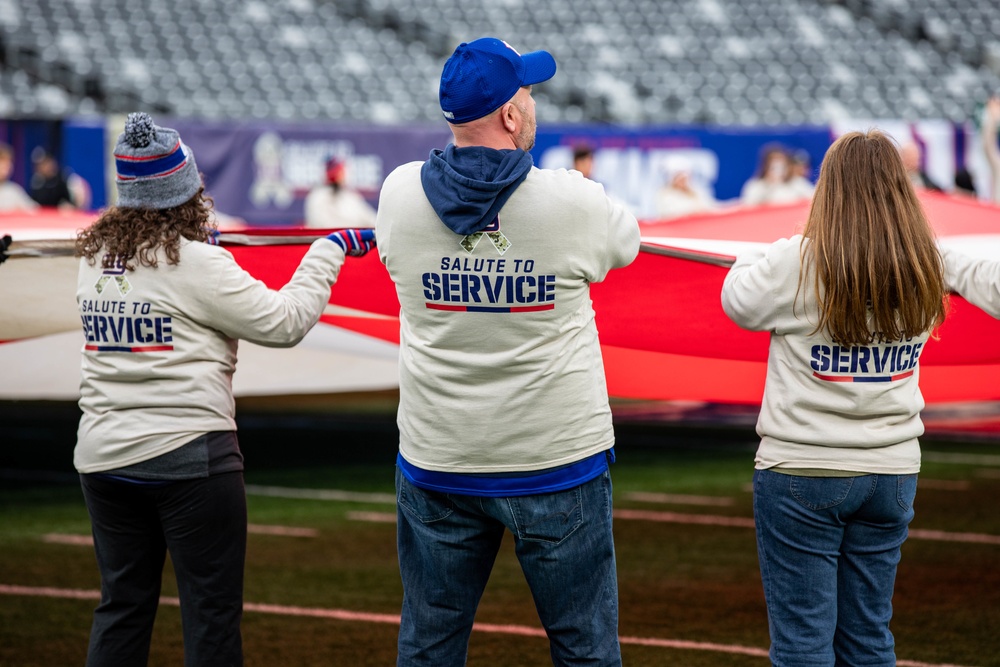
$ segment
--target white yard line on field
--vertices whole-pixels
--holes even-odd
[[[959,453],[949,452],[924,452],[920,455],[923,460],[938,463],[964,464],[969,465],[1000,466],[1000,455]]]
[[[396,514],[388,512],[354,511],[345,513],[348,520],[378,523],[395,523],[397,519]]]
[[[658,522],[691,524],[749,528],[754,528],[754,520],[751,518],[714,515],[688,514],[642,510],[618,509],[613,512],[614,519],[639,520]]]
[[[918,480],[918,488],[925,489],[949,491],[968,491],[971,487],[971,482],[966,480],[950,480],[928,479],[921,477]]]
[[[754,522],[752,518],[694,514],[688,514],[640,510],[620,509],[614,511],[613,516],[617,519],[650,521],[655,522],[721,526],[732,527],[754,528]],[[909,533],[909,539],[944,541],[983,544],[1000,544],[1000,536],[987,534],[950,532],[946,531],[910,528]]]
[[[624,500],[649,503],[677,504],[711,506],[731,506],[734,501],[729,497],[660,493],[650,492],[630,492],[623,495]]]
[[[395,625],[400,623],[400,615],[352,611],[348,610],[251,603],[244,603],[244,611],[294,617],[305,617]],[[686,650],[693,650],[767,658],[769,652],[763,648],[695,641],[621,636],[619,641],[623,644]],[[99,600],[102,594],[97,590],[64,589],[48,587],[34,587],[0,584],[0,595],[41,597],[61,599],[90,600]],[[541,638],[546,636],[544,629],[528,626],[481,623],[474,623],[473,631]],[[960,665],[918,662],[900,659],[896,664],[900,667],[964,667]],[[160,601],[164,605],[179,606],[179,599],[164,596]]]
[[[248,533],[264,535],[295,537],[305,537],[310,538],[319,536],[319,532],[317,529],[277,525],[270,525],[248,524],[247,529]]]
[[[65,534],[49,533],[42,536],[41,541],[52,544],[60,544],[78,546],[93,546],[93,539],[91,535]]]
[[[618,509],[613,512],[614,518],[620,520],[632,520],[693,525],[703,525],[744,528],[754,528],[753,518],[716,515],[694,514],[627,509]],[[981,544],[993,544],[1000,545],[1000,536],[987,534],[963,533],[924,529],[909,529],[909,539]],[[355,521],[379,523],[394,523],[397,515],[387,512],[346,512],[346,519]]]
[[[331,489],[308,489],[288,487],[253,485],[246,485],[246,493],[250,495],[297,499],[369,503],[394,504],[396,499],[394,494],[384,493],[367,493],[346,491]]]
[[[312,528],[307,528],[277,525],[270,525],[248,524],[247,533],[256,534],[287,537],[299,537],[312,538],[319,536],[319,531]],[[41,541],[52,544],[60,544],[78,546],[93,546],[93,535],[49,533],[42,536]]]
[[[748,528],[754,528],[753,518],[702,514],[692,514],[630,509],[619,509],[614,511],[614,517],[623,520],[638,520],[656,522]],[[364,502],[389,504],[395,502],[395,496],[387,493],[362,493],[323,489],[304,489],[247,485],[247,494],[279,497],[354,502]],[[910,529],[909,538],[928,540],[983,544],[1000,544],[1000,536],[996,535],[921,529]],[[396,521],[395,513],[383,512],[359,511],[346,513],[348,520],[384,523],[392,523]],[[623,499],[641,501],[646,498],[656,498],[651,502],[674,502],[662,498],[700,499],[716,501],[731,500],[723,497],[675,496],[668,494],[640,493],[624,494]],[[931,488],[964,489],[964,483],[942,480],[921,480],[920,484],[930,484]]]
[[[962,533],[924,529],[909,529],[909,539],[917,539],[952,542],[958,542],[982,544],[991,544],[1000,545],[1000,536],[995,535],[971,533]]]

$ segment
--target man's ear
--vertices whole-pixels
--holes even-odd
[[[502,107],[500,116],[505,129],[511,133],[515,133],[517,130],[517,122],[514,113],[515,111],[513,103],[508,102]]]

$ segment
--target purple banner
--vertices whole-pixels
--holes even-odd
[[[424,161],[432,148],[444,148],[453,138],[446,123],[403,126],[353,125],[330,123],[292,124],[269,121],[233,122],[166,119],[160,124],[176,128],[195,154],[197,163],[218,211],[257,225],[280,226],[302,224],[304,199],[311,189],[324,181],[326,160],[333,155],[346,162],[348,185],[359,191],[375,207],[384,178],[396,167],[409,161]],[[810,156],[812,181],[832,140],[849,127],[844,123],[837,126],[761,128],[678,127],[540,126],[533,154],[535,165],[544,168],[570,167],[573,145],[588,144],[595,150],[593,178],[603,183],[609,194],[627,205],[640,218],[658,217],[657,197],[670,175],[682,169],[688,172],[691,184],[719,201],[734,201],[756,169],[763,147],[775,143]],[[947,190],[952,190],[955,171],[965,166],[985,187],[988,167],[976,133],[945,121],[926,121],[914,124],[882,122],[884,127],[902,144],[914,141],[924,148],[925,169]],[[974,149],[960,152],[954,148],[962,136]],[[989,187],[980,188],[980,197],[988,197]]]
[[[425,160],[432,148],[443,148],[452,138],[447,126],[354,126],[324,123],[308,124],[282,124],[265,121],[240,123],[165,119],[159,124],[177,129],[186,144],[193,149],[199,170],[204,174],[207,192],[211,194],[220,213],[244,219],[251,224],[271,226],[298,225],[303,221],[303,202],[310,189],[324,182],[326,159],[335,156],[346,162],[348,185],[356,189],[375,206],[384,177],[398,166],[407,162]]]

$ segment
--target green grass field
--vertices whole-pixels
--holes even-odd
[[[367,457],[356,455],[369,436],[342,426],[319,431],[316,441],[296,454],[294,442],[274,442],[269,435],[245,442],[250,524],[314,529],[314,536],[249,535],[243,634],[247,665],[395,665],[396,625],[386,618],[346,620],[323,610],[398,616],[401,594],[395,551],[394,505],[381,497],[392,492],[392,450],[374,446]],[[752,528],[741,525],[751,514],[752,434],[721,438],[711,432],[686,431],[681,438],[668,427],[621,435],[613,473],[616,511],[639,510],[646,519],[616,517],[623,652],[626,665],[736,666],[766,666],[767,628]],[[900,665],[1000,666],[1000,520],[995,499],[1000,495],[1000,442],[927,442],[913,531],[927,531],[905,543],[896,586],[894,628]],[[99,579],[91,546],[50,541],[90,533],[81,493],[63,464],[59,466],[65,481],[42,481],[37,473],[7,468],[0,492],[0,586],[98,591]],[[0,645],[0,665],[42,666],[83,664],[93,601],[0,591]],[[476,618],[482,623],[539,628],[529,593],[507,540]],[[469,665],[498,666],[550,665],[545,638],[477,631],[472,635]],[[152,665],[182,664],[178,607],[163,603],[157,618],[151,660]],[[257,495],[259,486],[340,490],[380,496],[341,500],[294,499]],[[737,519],[735,526],[692,523],[691,515]],[[163,595],[177,595],[168,564]],[[281,465],[272,465],[274,449],[285,450]],[[970,456],[945,463],[941,454]]]

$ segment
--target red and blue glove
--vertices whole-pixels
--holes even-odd
[[[205,241],[205,242],[211,245],[220,245],[220,240],[221,232],[216,228],[210,228],[206,230],[208,234],[208,236]]]
[[[345,229],[330,234],[326,237],[341,247],[347,256],[359,257],[364,255],[373,248],[376,247],[375,233],[373,229]]]

